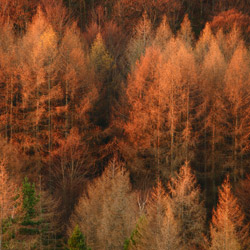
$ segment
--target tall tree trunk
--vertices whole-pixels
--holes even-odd
[[[170,104],[171,120],[171,124],[170,133],[171,137],[170,154],[170,161],[171,175],[172,175],[174,170],[173,167],[173,162],[174,158],[173,155],[174,149],[173,151],[174,143],[174,104],[173,87],[173,81],[171,84],[171,99]]]
[[[189,85],[188,87],[186,97],[187,101],[186,102],[186,117],[187,115],[186,122],[186,133],[185,137],[186,142],[185,149],[185,159],[187,163],[190,160],[188,156],[189,152],[187,151],[189,151],[188,146],[189,148],[189,138],[190,140],[189,135],[189,108],[190,105],[189,100],[190,102],[189,96],[190,92]]]
[[[65,130],[65,138],[67,138],[69,130],[69,106],[68,107],[69,103],[69,84],[67,79],[66,81],[66,91],[65,102],[67,110],[66,113]]]
[[[48,141],[48,145],[49,161],[49,185],[51,189],[51,156],[52,144],[51,127],[51,92],[50,94],[51,88],[51,79],[49,74],[48,76],[48,111],[49,115],[48,120],[48,128],[49,132]]]
[[[238,108],[236,111],[235,123],[234,134],[234,145],[233,160],[234,164],[233,168],[234,182],[235,184],[237,180],[237,160],[238,156],[237,158],[238,141]]]
[[[160,178],[160,154],[159,150],[160,144],[160,130],[159,132],[160,128],[160,85],[158,80],[158,99],[157,116],[157,182],[159,182]]]
[[[12,77],[10,77],[10,137],[9,135],[10,139],[10,142],[12,142],[13,130],[13,86]]]
[[[212,170],[211,168],[212,172],[212,185],[213,189],[212,187],[213,193],[213,202],[215,205],[216,201],[216,186],[215,177],[216,179],[215,172],[215,125],[213,120],[212,129],[212,164],[211,162]]]

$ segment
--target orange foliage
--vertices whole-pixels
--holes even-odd
[[[234,9],[233,9],[226,11],[222,12],[213,18],[212,22],[211,23],[211,29],[215,32],[219,30],[219,29],[223,29],[224,33],[229,33],[234,26],[235,25],[240,29],[245,39],[249,42],[250,42],[249,38],[250,26],[250,17],[246,14],[244,14]]]
[[[243,209],[246,215],[247,222],[248,221],[250,221],[250,175],[247,175],[247,177],[239,182],[239,184],[236,190],[236,194]]]
[[[219,192],[219,198],[218,202],[217,207],[213,212],[212,222],[210,227],[211,237],[212,242],[211,249],[246,249],[243,247],[250,246],[246,244],[248,244],[249,226],[244,224],[245,216],[238,204],[238,200],[234,196],[231,191],[231,187],[229,179],[229,176],[227,176]]]
[[[0,3],[0,14],[2,21],[6,22],[10,19],[14,24],[18,30],[26,30],[27,26],[27,23],[31,22],[32,17],[35,13],[38,0],[33,1],[27,0],[10,0],[12,1],[6,0],[1,0]]]

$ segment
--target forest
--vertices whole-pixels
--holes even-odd
[[[0,250],[218,250],[250,250],[250,0],[31,0],[0,0]]]

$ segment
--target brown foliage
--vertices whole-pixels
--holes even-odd
[[[220,29],[222,29],[224,33],[229,33],[235,25],[236,26],[237,26],[241,32],[243,36],[247,42],[250,42],[249,38],[250,26],[250,16],[246,14],[244,14],[234,9],[230,9],[232,10],[225,11],[218,14],[218,15],[214,17],[211,23],[211,29],[215,32],[219,30]]]
[[[180,1],[167,0],[153,1],[141,0],[137,1],[125,0],[121,0],[123,1],[118,1],[114,8],[115,10],[115,18],[122,26],[128,32],[130,32],[132,27],[134,26],[145,12],[147,13],[154,27],[157,27],[161,21],[163,15],[167,15],[170,21],[170,25],[175,29],[177,20],[179,16],[180,11],[182,7]]]

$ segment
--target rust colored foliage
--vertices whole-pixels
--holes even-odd
[[[229,179],[229,176],[227,176],[221,187],[219,191],[219,198],[218,202],[217,207],[213,212],[212,222],[210,227],[211,237],[211,250],[228,249],[235,249],[233,250],[242,249],[247,249],[248,244],[249,226],[244,223],[245,217],[244,213],[242,211],[240,206],[239,206],[237,198],[235,198],[231,191],[231,187]]]
[[[211,23],[211,29],[215,32],[219,30],[220,29],[222,29],[224,33],[229,33],[235,25],[236,26],[241,30],[242,34],[247,41],[248,42],[250,42],[249,35],[248,35],[250,31],[250,16],[234,9],[229,9],[231,10],[221,12],[221,13],[214,17]]]
[[[12,1],[6,0],[1,0],[0,3],[0,15],[3,22],[5,22],[10,19],[14,24],[15,28],[20,31],[22,30],[26,30],[27,24],[31,20],[32,16],[36,13],[37,2],[39,2],[37,0],[33,1],[27,0],[10,0]]]
[[[236,190],[236,194],[239,200],[240,205],[241,204],[244,211],[245,212],[247,221],[250,222],[250,175],[246,175],[248,176],[243,180],[241,180]]]
[[[115,10],[114,12],[116,20],[130,33],[132,27],[136,24],[141,17],[144,12],[147,13],[154,27],[159,25],[162,16],[167,15],[171,21],[170,20],[171,25],[175,26],[176,20],[178,15],[182,8],[180,1],[168,0],[153,1],[141,0],[136,1],[126,0],[121,0],[123,1],[118,1],[114,8]]]

